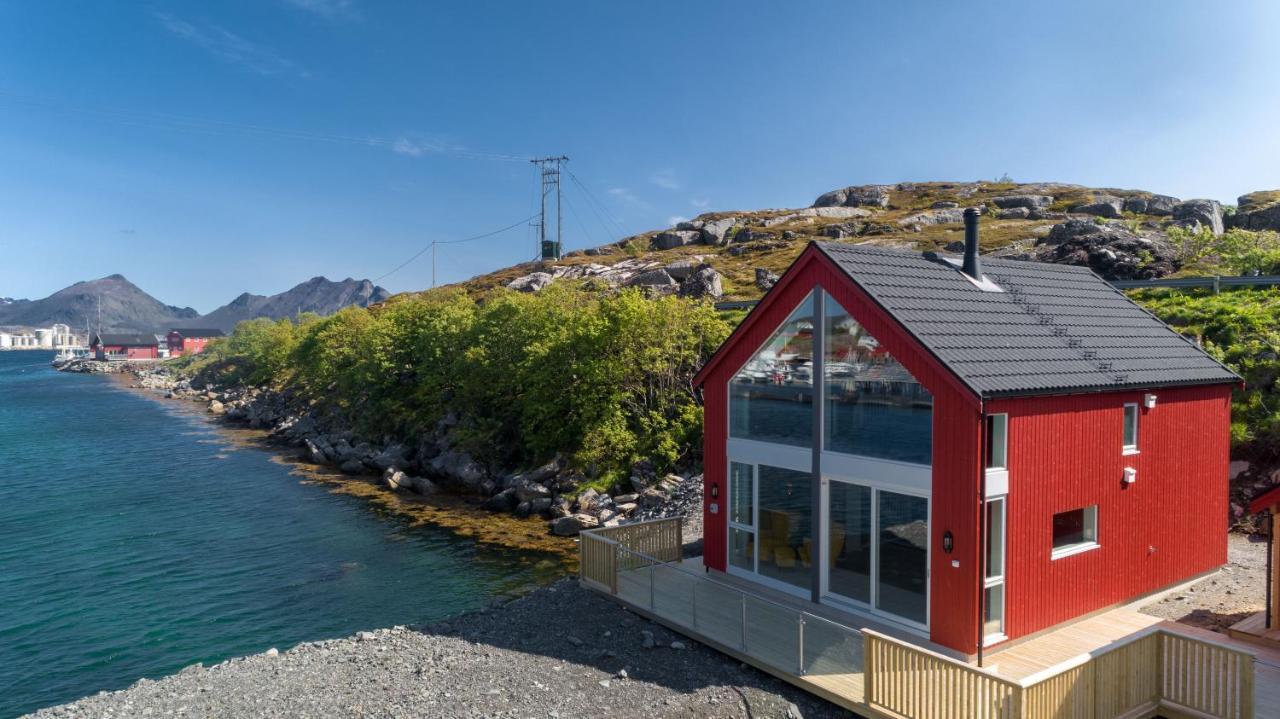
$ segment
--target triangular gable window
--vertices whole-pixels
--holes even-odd
[[[828,451],[927,465],[931,463],[932,410],[933,399],[930,393],[895,359],[831,296],[827,295],[824,300],[826,318],[823,362],[825,379],[823,390],[826,399],[824,449]]]
[[[730,437],[797,446],[810,447],[813,443],[813,378],[812,373],[814,344],[813,317],[814,309],[813,296],[811,292],[806,298],[730,381]]]

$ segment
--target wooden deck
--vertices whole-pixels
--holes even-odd
[[[1125,608],[1105,612],[987,654],[982,668],[914,632],[815,604],[723,573],[706,571],[699,558],[680,559],[672,528],[659,521],[583,533],[582,582],[652,619],[863,716],[1010,719],[1050,717],[1101,719],[1154,716],[1280,719],[1280,650],[1271,652],[1222,635],[1164,621]],[[646,552],[631,552],[626,545],[645,546]]]

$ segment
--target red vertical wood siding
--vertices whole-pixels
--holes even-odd
[[[1230,386],[1154,389],[1158,401],[1151,411],[1141,407],[1143,391],[998,400],[988,402],[988,413],[1009,413],[1006,635],[1013,639],[1167,586],[1225,563],[1229,442]],[[1099,549],[1052,561],[1052,514],[1097,504]],[[1139,454],[1123,456],[1123,404],[1139,403]],[[1137,482],[1127,486],[1122,482],[1125,466],[1137,469]]]
[[[931,502],[930,631],[932,641],[966,652],[976,652],[979,628],[977,615],[978,559],[978,501],[981,458],[981,426],[979,404],[974,395],[824,255],[812,247],[806,250],[704,371],[704,415],[705,523],[704,560],[709,567],[726,570],[726,517],[728,380],[759,348],[813,288],[821,286],[933,394],[933,486]],[[955,538],[952,554],[942,552],[942,535],[948,530]],[[709,513],[712,502],[719,504],[718,514]],[[718,489],[718,499],[710,497],[713,486]]]

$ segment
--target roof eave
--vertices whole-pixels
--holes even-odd
[[[1229,385],[1241,385],[1244,381],[1237,376],[1233,378],[1224,378],[1213,380],[1198,380],[1159,382],[1155,383],[1150,382],[1087,386],[1081,387],[1039,388],[1009,390],[985,391],[980,395],[984,400],[1093,394],[1101,394],[1115,392],[1182,387]]]

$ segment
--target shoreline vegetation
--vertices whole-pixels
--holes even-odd
[[[691,377],[728,334],[732,326],[710,303],[677,297],[648,297],[637,289],[612,292],[564,283],[533,295],[501,290],[479,300],[453,289],[400,298],[372,309],[348,308],[326,318],[304,315],[293,321],[250,320],[200,354],[170,361],[107,365],[92,361],[72,363],[66,371],[130,371],[141,386],[169,397],[196,400],[230,422],[265,431],[272,442],[295,447],[309,463],[353,477],[376,476],[395,498],[327,471],[314,475],[347,491],[373,497],[386,504],[448,507],[427,520],[446,525],[451,516],[478,510],[545,520],[541,538],[574,536],[584,528],[681,513],[701,497],[701,411]]]

